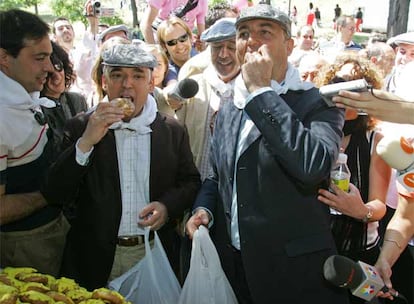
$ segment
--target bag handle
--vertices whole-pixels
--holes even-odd
[[[216,265],[221,269],[221,264],[216,248],[209,235],[209,231],[205,226],[201,225],[195,232],[193,237],[193,241],[192,258],[198,256],[201,260],[202,265],[211,269],[217,269]]]

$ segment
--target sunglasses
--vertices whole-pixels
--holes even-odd
[[[63,67],[63,62],[59,59],[56,57],[52,55],[50,58],[53,66],[55,70],[55,71],[59,72],[63,70],[64,66]]]
[[[189,38],[187,33],[181,36],[176,39],[171,39],[173,40],[166,41],[166,44],[169,46],[174,46],[178,44],[178,42],[179,42],[183,43],[187,41],[188,39]]]

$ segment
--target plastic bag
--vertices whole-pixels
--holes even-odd
[[[154,232],[154,247],[150,249],[149,237],[150,229],[145,227],[145,249],[146,253],[144,258],[128,271],[121,276],[115,279],[109,283],[109,288],[119,292],[129,301],[135,304],[177,304],[180,295],[181,287],[171,267],[161,242],[156,232]]]
[[[230,304],[237,303],[237,299],[227,278],[221,266],[218,254],[206,227],[200,226],[198,230],[194,233],[192,247],[190,266],[189,272],[186,278],[178,304]]]

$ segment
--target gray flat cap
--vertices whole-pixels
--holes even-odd
[[[128,28],[124,25],[114,25],[116,26],[111,26],[100,33],[99,36],[98,40],[101,42],[102,42],[104,38],[107,34],[119,31],[124,31],[128,36]]]
[[[395,45],[404,44],[414,44],[414,32],[409,32],[401,34],[400,34],[391,38],[387,41],[387,44],[397,44]]]
[[[205,42],[218,42],[226,40],[228,40],[235,37],[236,35],[236,29],[235,25],[236,19],[234,18],[223,18],[218,20],[210,27],[201,34],[201,40]]]
[[[255,19],[264,19],[276,22],[285,30],[289,38],[291,37],[291,23],[290,19],[287,14],[272,6],[267,4],[259,4],[254,6],[243,8],[236,22],[236,28],[238,28],[241,23],[248,20]]]
[[[103,52],[102,57],[103,61],[102,64],[107,66],[128,67],[146,67],[152,69],[158,65],[156,58],[151,54],[145,51],[137,45],[129,44],[121,44],[117,45],[114,45]]]

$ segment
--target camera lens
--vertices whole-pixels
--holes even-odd
[[[99,8],[101,5],[102,4],[98,1],[97,1],[93,3],[94,7]]]

